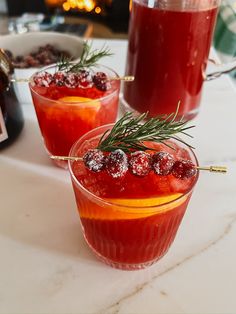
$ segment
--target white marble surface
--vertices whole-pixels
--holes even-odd
[[[196,152],[202,165],[215,164],[228,166],[228,175],[202,173],[194,194],[175,241],[167,255],[155,265],[145,270],[131,272],[116,270],[103,264],[95,258],[84,242],[68,173],[53,166],[45,154],[32,105],[23,105],[25,120],[25,127],[19,139],[10,147],[0,152],[0,310],[2,314],[18,313],[30,314],[48,313],[79,313],[84,314],[147,313],[236,313],[236,252],[235,248],[236,238],[236,125],[236,94],[226,77],[206,84],[200,114],[193,122],[195,126],[193,143],[196,148]],[[109,43],[117,57],[105,62],[113,67],[123,75],[126,51],[126,42],[116,41]],[[102,45],[101,41],[95,41],[95,45]]]

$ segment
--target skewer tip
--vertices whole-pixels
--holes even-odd
[[[198,170],[203,170],[211,172],[220,173],[224,174],[227,173],[227,167],[223,166],[211,166],[207,167],[197,167]]]

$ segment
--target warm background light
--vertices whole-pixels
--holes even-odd
[[[129,15],[128,10],[131,11],[132,4],[132,0],[44,0],[48,7],[52,9],[57,8],[61,8],[65,12],[75,15],[77,11],[80,15],[85,14],[87,17],[89,12],[91,17],[97,18],[97,15],[100,15],[101,19],[110,16],[110,17],[114,15],[115,19],[112,18],[112,22],[115,26],[115,20],[122,20],[126,23]],[[122,10],[125,14],[125,17],[122,13],[118,13]],[[118,17],[119,14],[119,19]]]
[[[47,5],[54,7],[60,5],[64,5],[62,4],[66,1],[64,0],[47,0],[45,1]]]
[[[132,7],[132,0],[130,0],[129,5],[129,11],[131,11]]]
[[[65,11],[69,11],[71,7],[69,3],[68,2],[64,2],[66,3],[63,3],[63,8]]]
[[[95,10],[95,11],[97,14],[101,13],[101,8],[100,7],[96,7]]]
[[[100,14],[102,11],[101,7],[97,6],[97,1],[93,0],[46,0],[46,2],[49,6],[53,7],[62,6],[62,7],[64,11],[68,11],[72,9],[77,9],[81,11],[92,12],[94,9],[95,13]]]

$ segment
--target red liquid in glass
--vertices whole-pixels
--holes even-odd
[[[176,111],[177,103],[181,102],[179,116],[185,115],[187,119],[193,118],[197,114],[200,101],[204,76],[216,18],[217,8],[213,8],[199,11],[172,11],[146,7],[133,1],[129,33],[129,42],[127,60],[126,73],[135,76],[135,81],[124,86],[124,99],[131,107],[140,112],[149,111],[150,115],[154,116],[158,114],[168,114]]]
[[[174,239],[184,214],[191,195],[191,190],[197,179],[196,177],[191,179],[181,180],[177,179],[171,175],[165,176],[158,176],[152,172],[147,177],[139,178],[129,173],[122,178],[118,179],[114,179],[105,172],[95,173],[86,169],[83,163],[79,162],[72,165],[73,172],[80,183],[90,192],[108,202],[112,203],[112,205],[100,204],[84,194],[75,182],[72,180],[81,221],[85,237],[89,245],[96,254],[107,263],[116,267],[124,269],[141,268],[151,264],[159,259],[166,253]],[[160,144],[158,149],[172,152],[176,158],[181,158],[190,159],[189,153],[185,150],[181,148],[174,151]],[[95,146],[95,141],[90,145],[87,143],[79,150],[78,155],[83,154],[87,149]],[[158,208],[158,202],[162,202],[163,206]],[[177,201],[168,204],[173,200]]]
[[[94,87],[85,89],[79,88],[60,87],[53,85],[46,87],[31,86],[32,92],[32,97],[42,135],[44,139],[45,145],[50,154],[55,155],[68,156],[71,147],[76,140],[82,135],[94,128],[102,125],[114,122],[116,119],[118,107],[119,87],[119,82],[114,80],[111,84],[111,89],[105,92],[100,91]],[[83,102],[84,98],[88,100],[94,100],[94,102]]]

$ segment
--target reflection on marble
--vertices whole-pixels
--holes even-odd
[[[169,267],[163,271],[155,275],[146,282],[145,282],[141,285],[136,286],[133,291],[126,295],[122,298],[118,300],[107,308],[101,311],[101,313],[107,313],[111,314],[120,313],[120,310],[122,306],[123,302],[127,302],[130,299],[137,296],[140,293],[147,287],[153,284],[153,281],[155,281],[159,278],[167,274],[168,273],[173,272],[176,268],[180,267],[184,267],[184,264],[187,263],[193,259],[201,254],[203,254],[208,250],[212,248],[212,246],[216,245],[228,235],[232,229],[232,228],[236,221],[236,212],[232,217],[230,221],[225,226],[221,233],[214,239],[209,243],[198,251],[197,251],[190,255],[185,257],[180,261],[177,262]],[[167,298],[169,297],[168,292],[162,290],[158,293],[163,296]]]

